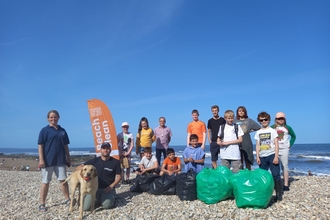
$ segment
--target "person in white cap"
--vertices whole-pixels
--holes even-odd
[[[121,126],[122,126],[122,132],[120,132],[117,136],[117,140],[120,153],[120,157],[122,170],[122,184],[130,184],[130,178],[129,180],[130,174],[130,170],[131,152],[134,147],[134,139],[133,134],[128,131],[129,127],[129,126],[128,122],[123,122]]]
[[[292,128],[288,125],[286,123],[286,117],[284,113],[282,112],[278,112],[277,114],[276,112],[275,124],[270,127],[274,128],[277,132],[278,133],[279,151],[279,156],[281,164],[281,168],[283,172],[284,185],[283,188],[284,191],[289,191],[289,170],[288,166],[289,158],[289,151],[291,147],[294,143],[296,139],[296,137],[295,133]]]

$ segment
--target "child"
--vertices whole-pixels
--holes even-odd
[[[194,109],[192,112],[192,116],[193,120],[192,122],[188,124],[187,131],[187,147],[189,144],[190,140],[190,136],[191,134],[195,134],[198,136],[199,144],[198,142],[198,147],[201,147],[204,151],[205,149],[206,131],[206,127],[205,123],[199,120],[199,114],[198,110]]]
[[[146,147],[144,150],[144,155],[140,162],[139,167],[136,171],[137,174],[152,173],[157,173],[159,172],[158,167],[158,162],[155,156],[153,155],[152,154],[152,150],[150,147]]]
[[[136,153],[137,155],[140,154],[140,158],[141,160],[144,155],[144,150],[146,147],[150,147],[151,149],[152,144],[154,141],[154,134],[153,130],[149,127],[148,119],[144,117],[142,117],[140,121],[137,135],[136,144]]]
[[[282,112],[277,112],[275,120],[275,124],[270,127],[274,128],[277,132],[278,136],[279,148],[279,156],[281,163],[282,171],[283,169],[284,185],[283,190],[285,191],[289,191],[289,174],[288,170],[289,152],[291,147],[294,143],[296,139],[296,137],[295,133],[292,128],[288,125],[286,123],[286,117],[284,113]]]
[[[191,169],[197,173],[199,173],[204,167],[205,152],[204,151],[201,147],[198,147],[198,136],[195,134],[191,134],[190,137],[190,145],[186,147],[183,153],[183,155],[185,166],[185,172],[187,172]]]
[[[173,148],[168,148],[167,151],[167,157],[164,161],[161,170],[160,175],[162,175],[165,173],[169,175],[171,175],[181,173],[181,162],[180,158],[175,156],[175,152]]]
[[[220,126],[218,136],[217,142],[220,146],[220,154],[222,166],[226,166],[228,168],[232,167],[232,172],[235,173],[239,172],[240,169],[242,164],[241,159],[239,145],[242,141],[242,137],[244,134],[240,126],[236,125],[233,123],[234,119],[234,112],[231,110],[227,110],[224,115],[225,121],[226,119],[226,124]]]
[[[260,129],[260,125],[256,122],[248,117],[247,109],[243,106],[239,106],[237,109],[236,114],[236,119],[234,119],[234,123],[238,124],[241,127],[244,134],[242,137],[241,150],[240,148],[241,154],[241,160],[243,170],[244,168],[244,164],[245,162],[245,167],[249,170],[251,170],[251,166],[254,164],[253,145],[251,138],[250,133],[256,131]]]
[[[122,125],[122,132],[117,135],[117,140],[119,148],[122,172],[122,184],[130,184],[129,175],[130,177],[130,166],[131,156],[131,152],[134,146],[134,139],[133,134],[128,131],[129,127],[129,126],[128,122],[123,122]]]
[[[207,129],[208,127],[208,140],[210,144],[211,159],[212,163],[212,168],[214,168],[214,170],[217,166],[218,156],[220,152],[220,145],[217,144],[217,139],[220,126],[226,123],[225,119],[224,118],[219,116],[219,107],[216,105],[215,105],[211,107],[211,111],[213,115],[213,117],[212,118],[208,120]]]
[[[273,128],[269,127],[270,117],[269,113],[264,112],[260,112],[257,119],[261,125],[261,129],[257,131],[255,135],[256,145],[256,158],[260,168],[266,170],[270,169],[275,183],[275,187],[276,193],[275,202],[278,200],[282,200],[281,185],[280,172],[278,156],[279,152],[278,143],[278,136],[277,132]]]

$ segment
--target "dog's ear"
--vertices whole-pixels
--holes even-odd
[[[94,174],[93,178],[97,177],[98,176],[96,168],[94,168]]]
[[[79,173],[79,175],[83,178],[84,178],[83,173],[83,169],[85,168],[82,168]]]

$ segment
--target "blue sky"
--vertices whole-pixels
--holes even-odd
[[[173,134],[172,144],[185,145],[187,124],[191,121],[191,110],[199,109],[200,119],[206,123],[211,116],[210,107],[215,104],[220,105],[220,116],[228,109],[236,110],[239,105],[246,106],[250,118],[255,119],[260,111],[266,111],[271,114],[273,120],[277,111],[284,111],[287,116],[287,121],[297,134],[297,143],[330,143],[329,129],[330,93],[330,2],[326,0],[313,1],[307,0],[277,1],[215,1],[182,1],[178,0],[156,1],[22,1],[0,1],[0,97],[0,147],[36,148],[39,130],[47,124],[46,115],[49,110],[57,109],[62,117],[58,123],[68,131],[72,147],[93,147],[93,138],[86,100],[97,98],[106,103],[112,113],[118,132],[123,121],[130,122],[130,131],[136,134],[140,117],[148,117],[151,128],[157,127],[159,116],[165,116]]]

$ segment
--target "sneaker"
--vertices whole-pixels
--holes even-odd
[[[289,191],[290,190],[288,186],[284,186],[283,189],[283,191]]]

